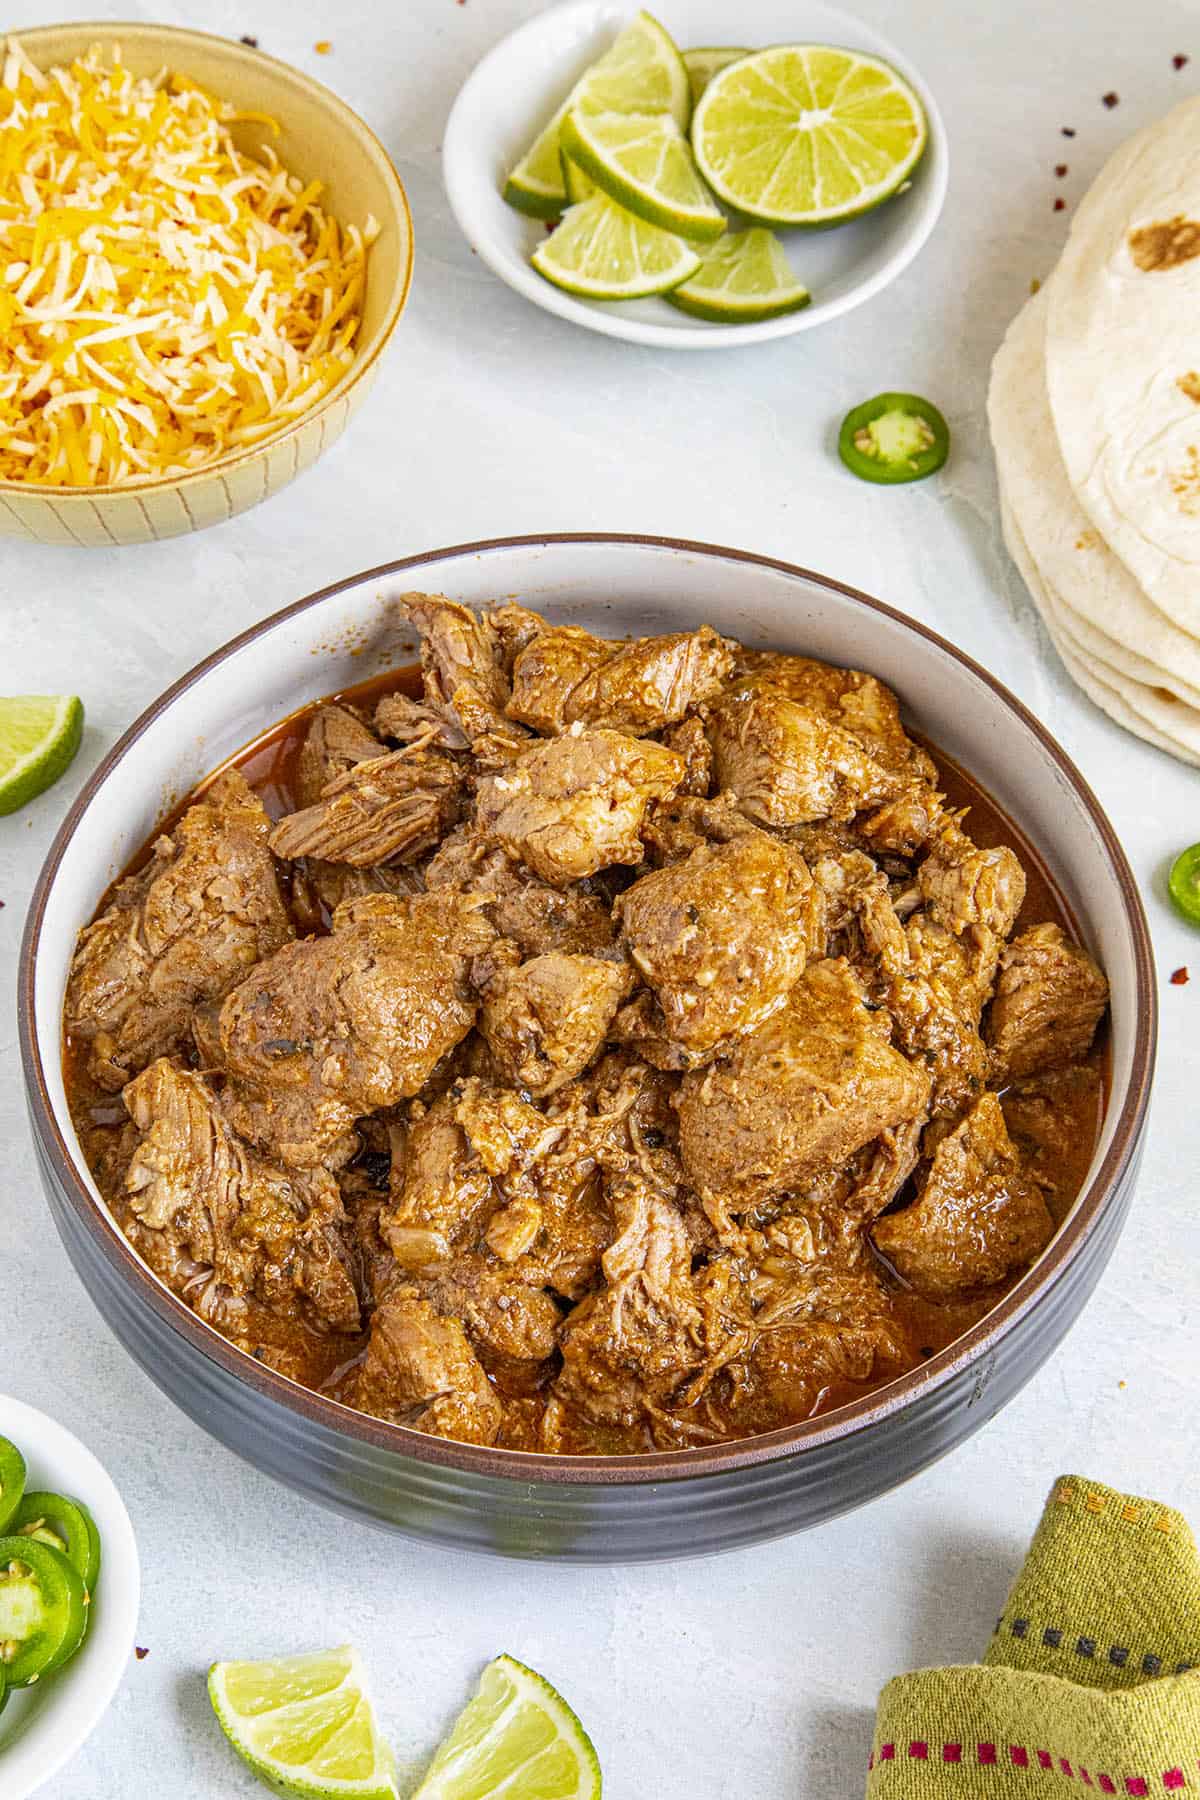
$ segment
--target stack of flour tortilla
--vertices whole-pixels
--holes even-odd
[[[1187,762],[1200,766],[1200,98],[1186,102],[1126,143],[1108,162],[1079,209],[1064,252],[1051,277],[1016,317],[993,364],[988,403],[1006,541],[1068,671],[1092,700],[1125,728]]]

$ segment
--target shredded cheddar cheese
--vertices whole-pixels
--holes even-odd
[[[107,64],[98,46],[69,67],[38,71],[14,38],[7,39],[0,82],[0,480],[75,487],[130,483],[194,471],[272,435],[314,405],[349,368],[361,316],[368,247],[378,227],[342,227],[318,205],[323,184],[290,175],[268,146],[258,161],[235,148],[229,128],[247,117],[176,74],[137,79],[121,64],[119,48]]]

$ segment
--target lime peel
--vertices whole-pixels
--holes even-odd
[[[666,292],[692,276],[700,266],[700,257],[683,239],[640,220],[598,192],[589,199],[569,208],[554,231],[532,255],[533,267],[552,284],[577,296],[599,300],[618,300],[644,297]]]
[[[611,199],[647,223],[692,240],[713,241],[725,231],[725,218],[700,179],[687,139],[671,116],[611,113],[596,114],[574,107],[563,120],[560,137],[563,152]]]

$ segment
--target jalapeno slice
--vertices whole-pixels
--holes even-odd
[[[9,1687],[29,1686],[59,1667],[72,1655],[84,1636],[87,1622],[88,1598],[80,1572],[57,1550],[28,1536],[0,1536],[0,1663]]]
[[[949,428],[943,414],[931,403],[916,395],[892,392],[880,394],[848,412],[839,431],[838,450],[843,463],[859,478],[879,484],[904,483],[923,479],[941,467],[947,459],[950,440]]]
[[[1183,851],[1176,859],[1170,871],[1168,882],[1170,896],[1178,912],[1191,924],[1200,926],[1200,843],[1196,843]]]
[[[81,1503],[52,1491],[27,1491],[8,1527],[9,1533],[33,1538],[50,1546],[66,1556],[79,1573],[90,1596],[95,1587],[100,1565],[100,1536],[91,1515]]]
[[[18,1509],[24,1492],[26,1476],[26,1466],[22,1454],[10,1440],[0,1436],[0,1534],[7,1530],[9,1521]]]

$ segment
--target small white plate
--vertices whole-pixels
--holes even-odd
[[[746,325],[720,325],[690,318],[659,298],[610,304],[580,299],[553,287],[530,266],[529,255],[546,233],[543,222],[526,218],[505,204],[500,195],[506,175],[591,60],[604,50],[637,8],[620,0],[574,0],[551,7],[503,40],[478,65],[457,96],[443,139],[444,180],[450,204],[470,244],[509,286],[548,311],[604,334],[671,349],[743,346],[808,330],[861,304],[892,281],[916,255],[937,221],[946,191],[948,164],[944,127],[932,95],[901,51],[859,20],[820,0],[652,0],[650,8],[682,48],[731,42],[757,48],[780,42],[825,42],[871,52],[893,64],[915,88],[927,112],[931,139],[909,189],[867,216],[832,230],[783,232],[788,260],[814,297],[808,308],[779,318]]]
[[[87,1636],[77,1654],[51,1678],[26,1690],[13,1690],[0,1720],[0,1792],[6,1800],[24,1800],[59,1771],[87,1739],[107,1709],[123,1677],[134,1644],[140,1593],[139,1559],[129,1515],[113,1483],[96,1458],[65,1428],[25,1403],[0,1395],[0,1433],[17,1445],[28,1465],[27,1488],[54,1491],[80,1500],[92,1514],[101,1537],[101,1567]]]

